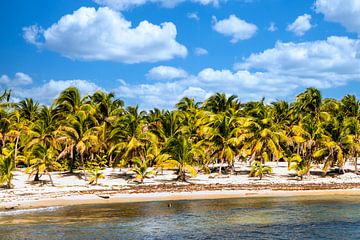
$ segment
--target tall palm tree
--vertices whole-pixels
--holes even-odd
[[[242,150],[247,156],[251,157],[251,160],[259,159],[262,164],[266,161],[273,160],[278,160],[282,157],[283,153],[282,147],[281,143],[289,143],[288,137],[286,134],[282,124],[274,121],[273,114],[264,104],[263,99],[260,103],[256,104],[252,104],[252,108],[245,107],[250,117],[245,118],[242,125],[243,131],[239,139],[243,143]]]
[[[228,110],[232,108],[237,111],[240,107],[240,104],[237,99],[237,95],[232,95],[228,97],[227,97],[225,93],[216,93],[216,94],[207,99],[204,103],[204,108],[214,113],[226,112]]]
[[[209,136],[209,140],[212,144],[213,150],[213,156],[215,156],[220,160],[219,173],[220,175],[222,172],[222,165],[227,162],[233,171],[233,165],[235,156],[239,153],[238,144],[238,138],[240,131],[239,124],[239,120],[235,112],[229,110],[225,113],[213,114],[208,125],[209,126],[205,134]]]
[[[21,117],[25,119],[26,121],[31,122],[35,121],[38,117],[40,108],[39,107],[39,103],[34,101],[32,98],[27,98],[23,100],[22,100],[17,104],[16,108],[19,112]]]
[[[87,180],[86,173],[84,156],[91,147],[98,145],[98,133],[97,135],[98,128],[93,125],[96,123],[96,119],[88,112],[83,111],[79,111],[74,115],[69,115],[71,116],[68,120],[68,124],[60,127],[59,140],[65,140],[69,145],[64,149],[63,153],[72,153],[75,148],[77,154],[79,155],[83,170],[84,177],[85,181]],[[70,167],[73,168],[72,164]]]

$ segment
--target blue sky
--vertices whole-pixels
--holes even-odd
[[[15,100],[30,97],[48,105],[65,87],[76,85],[84,95],[97,90],[112,91],[129,104],[138,104],[143,108],[171,108],[183,95],[194,97],[200,101],[217,91],[237,95],[242,102],[266,97],[267,101],[279,99],[291,100],[306,87],[319,87],[325,97],[339,98],[346,93],[359,94],[360,66],[360,2],[356,0],[157,0],[39,0],[34,1],[6,0],[0,2],[2,12],[0,19],[0,85],[2,89],[12,88]]]

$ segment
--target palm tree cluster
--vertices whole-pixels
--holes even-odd
[[[124,107],[124,101],[115,98],[115,94],[98,91],[82,98],[78,89],[70,86],[56,98],[51,106],[41,105],[29,97],[17,103],[11,103],[11,91],[5,90],[0,99],[0,180],[10,188],[11,170],[18,167],[26,167],[26,171],[37,180],[44,174],[50,175],[52,171],[66,171],[81,170],[85,179],[87,170],[94,172],[93,182],[102,176],[97,170],[106,167],[125,166],[133,169],[140,181],[152,173],[152,169],[171,169],[176,171],[180,180],[185,180],[188,175],[194,176],[200,171],[207,173],[214,171],[214,165],[219,174],[234,172],[234,161],[253,162],[253,174],[262,176],[265,172],[272,172],[264,164],[269,161],[287,161],[290,169],[295,169],[301,178],[307,175],[313,165],[322,165],[325,175],[332,166],[344,171],[344,162],[349,161],[356,163],[360,148],[360,121],[359,102],[354,95],[348,95],[339,100],[327,98],[323,100],[320,91],[312,87],[297,95],[295,102],[278,101],[267,104],[264,100],[241,103],[235,95],[229,96],[223,93],[216,93],[203,102],[197,102],[192,98],[185,97],[178,102],[174,110],[166,110],[154,109],[147,112],[139,110],[137,106]]]

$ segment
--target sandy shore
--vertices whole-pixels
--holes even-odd
[[[2,210],[10,210],[19,209],[38,208],[60,206],[80,205],[87,204],[98,204],[121,203],[146,202],[153,201],[165,201],[188,200],[220,199],[229,198],[261,197],[279,197],[302,196],[319,196],[340,195],[344,196],[351,195],[360,195],[360,188],[356,189],[332,190],[296,190],[292,191],[290,190],[286,191],[282,190],[277,191],[269,190],[260,190],[256,191],[246,190],[220,190],[208,191],[186,192],[168,192],[146,193],[139,193],[129,194],[129,193],[105,195],[101,194],[86,194],[53,198],[46,198],[38,200],[25,200],[9,203],[1,203],[0,208]],[[104,197],[110,197],[108,198],[102,198]]]
[[[159,174],[155,178],[146,179],[144,184],[137,184],[133,182],[131,177],[126,169],[104,169],[105,179],[101,179],[98,186],[90,185],[83,180],[80,174],[56,173],[52,174],[55,186],[51,186],[47,180],[47,176],[42,176],[42,182],[36,184],[22,171],[14,172],[14,189],[0,189],[0,209],[6,210],[55,206],[60,206],[86,204],[137,202],[207,199],[252,197],[269,197],[325,195],[360,195],[360,176],[350,172],[343,175],[336,175],[324,177],[315,174],[302,181],[297,180],[287,169],[286,164],[273,167],[274,174],[263,179],[249,178],[247,174],[229,175],[214,177],[214,175],[199,175],[185,183],[175,181],[176,175],[170,171]]]

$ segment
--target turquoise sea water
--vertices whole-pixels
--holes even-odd
[[[4,212],[0,212],[0,240],[13,239],[151,239],[360,239],[360,196],[312,196],[310,197],[277,197],[207,200],[160,202],[117,204],[88,205],[64,207],[56,207],[31,210],[19,210]],[[167,207],[170,202],[172,207]]]

